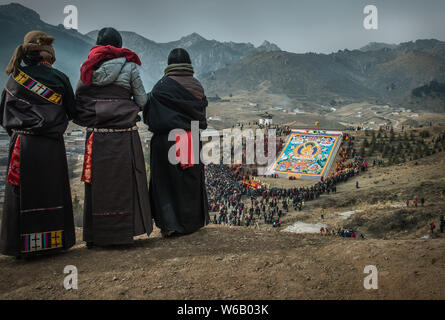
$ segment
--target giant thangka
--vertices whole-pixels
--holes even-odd
[[[292,131],[283,149],[273,165],[271,166],[270,173],[277,174],[282,177],[294,176],[295,178],[319,180],[327,175],[338,151],[342,138],[342,132],[338,131],[311,129],[300,129]]]

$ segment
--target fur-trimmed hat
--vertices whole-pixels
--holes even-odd
[[[6,74],[16,73],[22,62],[27,53],[34,51],[39,52],[42,59],[52,64],[56,61],[54,49],[52,45],[55,39],[54,37],[50,36],[45,33],[41,31],[31,31],[25,35],[23,44],[18,46],[13,54],[9,63],[6,70]]]

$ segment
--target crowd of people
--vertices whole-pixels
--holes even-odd
[[[323,225],[320,229],[320,234],[325,235],[327,235],[338,236],[346,238],[356,238],[360,237],[362,239],[366,238],[365,237],[361,232],[358,236],[357,233],[351,228],[339,228],[336,230],[332,229],[328,229],[328,227],[323,227]]]
[[[237,226],[258,226],[263,223],[278,227],[282,225],[282,219],[290,210],[299,211],[303,210],[306,202],[317,199],[323,194],[337,193],[337,183],[347,181],[367,169],[367,163],[365,159],[356,153],[353,143],[354,139],[350,134],[344,134],[342,143],[340,157],[336,164],[336,168],[330,176],[322,179],[311,187],[298,187],[290,188],[268,187],[258,183],[254,184],[245,182],[254,180],[258,172],[255,167],[236,165],[231,166],[211,164],[207,166],[205,172],[207,189],[209,201],[209,211],[214,213],[212,222],[216,224],[223,224]]]
[[[290,134],[291,130],[290,126],[286,125],[274,124],[276,125],[270,124],[261,124],[257,121],[248,121],[250,122],[242,123],[238,123],[232,126],[232,128],[238,127],[242,130],[246,127],[250,128],[253,127],[257,127],[260,129],[265,129],[267,130],[272,129],[276,131],[276,136],[287,136]]]
[[[418,199],[414,199],[412,205],[413,207],[417,208],[419,204],[419,203]],[[423,207],[424,207],[425,202],[425,198],[423,197],[421,197],[420,202],[420,206]],[[408,198],[405,203],[407,208],[411,207],[410,206],[410,201]]]

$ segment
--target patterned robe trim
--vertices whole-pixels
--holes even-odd
[[[54,231],[38,233],[26,234],[21,234],[22,244],[22,253],[27,253],[55,249],[63,247],[63,243],[62,238],[63,234],[63,230],[58,231]]]
[[[87,131],[90,132],[108,133],[123,132],[138,131],[138,127],[136,126],[129,128],[117,129],[99,128],[87,128]]]
[[[16,186],[20,186],[20,135],[19,135],[16,140],[14,146],[9,166],[7,180],[5,181],[9,184]]]
[[[13,134],[14,133],[28,135],[37,135],[33,132],[24,130],[20,130],[12,129]]]
[[[132,213],[128,211],[126,212],[114,212],[98,213],[94,213],[91,215],[96,216],[109,216],[124,215],[128,215]]]
[[[27,213],[43,211],[49,211],[62,209],[65,207],[63,206],[56,206],[58,207],[46,208],[29,209],[25,210],[20,210],[21,213]]]
[[[92,158],[93,144],[93,140],[94,132],[93,132],[88,139],[86,143],[84,158],[83,170],[81,180],[83,182],[90,184],[92,183]]]
[[[48,87],[41,83],[35,80],[23,72],[19,70],[19,73],[14,78],[15,81],[24,87],[45,99],[50,102],[57,105],[62,105],[63,101],[62,100],[62,95],[54,91]]]

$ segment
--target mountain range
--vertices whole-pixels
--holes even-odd
[[[247,43],[221,42],[214,40],[208,40],[196,33],[191,34],[183,37],[179,40],[166,43],[158,43],[143,37],[133,32],[122,31],[123,42],[123,46],[132,50],[138,53],[143,63],[141,67],[143,80],[146,84],[147,88],[151,88],[162,76],[164,70],[167,65],[167,57],[171,50],[175,48],[185,48],[190,54],[195,71],[198,78],[203,74],[223,68],[251,54],[269,51],[280,51],[279,47],[267,41],[257,48],[253,44]],[[95,40],[99,31],[95,30],[86,35]]]
[[[150,40],[134,32],[122,31],[124,46],[138,53],[142,61],[141,73],[147,92],[160,79],[167,64],[168,53],[174,48],[181,47],[189,51],[198,78],[202,81],[208,96],[236,94],[241,91],[255,92],[259,90],[286,95],[294,104],[308,108],[318,105],[333,106],[350,102],[365,101],[388,104],[401,105],[413,109],[445,112],[445,99],[443,93],[437,93],[437,88],[441,88],[445,81],[445,42],[433,39],[419,40],[399,44],[371,43],[357,50],[342,50],[329,54],[306,53],[302,54],[281,51],[279,47],[267,41],[257,47],[249,43],[220,42],[206,39],[195,32],[176,41],[160,43]],[[54,44],[57,56],[55,67],[66,73],[74,84],[79,77],[80,64],[87,58],[90,48],[94,45],[98,30],[83,35],[75,30],[67,30],[62,25],[54,26],[42,21],[38,13],[19,4],[0,5],[0,29],[5,31],[0,39],[0,67],[5,68],[16,46],[22,42],[25,34],[31,30],[42,30],[57,38]],[[3,71],[0,77],[0,85],[3,86],[7,79]],[[423,90],[429,86],[436,89],[432,90]],[[416,95],[412,92],[423,92]]]
[[[399,105],[404,104],[407,108],[428,110],[429,106],[419,97],[413,98],[412,91],[429,83],[434,80],[445,84],[445,42],[433,40],[421,40],[393,45],[371,44],[359,50],[343,50],[330,54],[317,54],[313,53],[299,54],[287,52],[265,52],[251,55],[215,72],[209,73],[204,76],[203,82],[209,94],[234,94],[242,90],[253,91],[266,89],[272,93],[285,94],[297,104],[310,106],[309,102],[320,104],[332,104],[362,101]],[[445,101],[436,101],[435,111],[445,112]]]
[[[167,58],[170,51],[175,48],[180,47],[187,49],[191,56],[195,71],[198,78],[202,73],[215,71],[251,54],[273,50],[281,50],[278,46],[267,41],[257,47],[249,43],[221,42],[214,40],[208,40],[196,33],[185,36],[179,40],[166,43],[157,43],[133,32],[122,31],[123,45],[139,54],[142,62],[141,72],[147,91],[163,76],[163,71],[167,65]],[[22,43],[24,35],[31,30],[41,30],[57,38],[54,44],[57,57],[55,67],[65,72],[74,83],[78,80],[81,63],[86,60],[90,49],[95,43],[98,31],[92,31],[85,35],[73,30],[66,30],[63,25],[53,26],[42,21],[38,13],[17,3],[0,6],[0,30],[8,30],[0,40],[1,47],[0,54],[0,66],[6,66],[16,46]],[[3,85],[7,79],[5,75],[0,75],[0,84]]]

